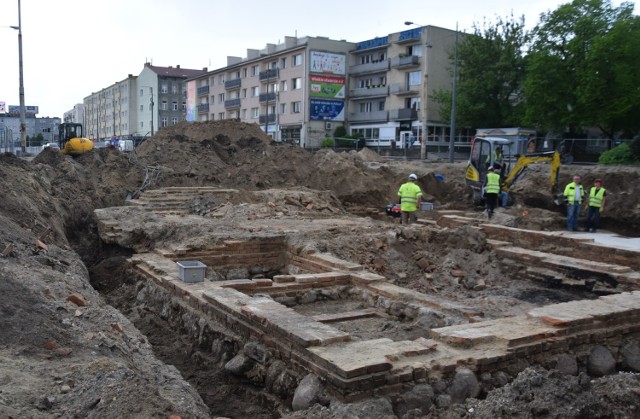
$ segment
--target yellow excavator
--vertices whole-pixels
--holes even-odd
[[[494,167],[495,172],[501,175],[501,192],[507,195],[511,188],[522,175],[529,164],[544,162],[550,162],[550,189],[555,203],[560,204],[557,200],[557,193],[560,164],[560,154],[556,151],[538,153],[518,154],[517,150],[523,147],[512,140],[498,137],[476,137],[472,143],[470,157],[466,169],[465,181],[472,188],[474,203],[479,204],[483,203],[483,187],[486,181],[486,175],[489,167]]]
[[[59,125],[59,135],[58,142],[59,140],[60,153],[75,156],[82,154],[91,150],[94,148],[93,142],[89,139],[83,137],[83,128],[82,124],[76,123],[63,123]]]

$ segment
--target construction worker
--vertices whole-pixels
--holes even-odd
[[[420,186],[416,184],[417,179],[417,175],[413,173],[409,175],[409,181],[401,185],[398,194],[401,210],[401,224],[408,224],[417,221],[416,213],[421,201],[422,193]]]
[[[564,192],[564,198],[567,205],[567,224],[569,231],[578,231],[578,220],[583,197],[584,197],[584,189],[581,184],[581,178],[579,175],[575,175],[572,182],[566,185]]]
[[[489,219],[492,218],[495,208],[497,204],[498,195],[500,194],[500,176],[495,171],[494,167],[490,167],[486,176],[486,181],[484,189],[484,195]]]
[[[587,216],[585,222],[585,231],[591,231],[595,233],[600,223],[600,216],[604,209],[606,190],[602,186],[602,180],[596,179],[593,186],[590,190],[588,198],[588,207]]]
[[[497,146],[494,151],[493,154],[493,167],[497,170],[501,170],[504,166],[504,162],[503,164],[504,157],[502,152],[502,148],[501,146]],[[488,154],[486,160],[486,164],[487,168],[491,166],[491,154]]]

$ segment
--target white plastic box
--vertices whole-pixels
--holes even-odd
[[[421,201],[420,206],[421,211],[430,211],[434,209],[434,205],[435,204],[426,202],[422,202]]]
[[[192,283],[205,281],[204,280],[207,266],[201,262],[197,261],[178,261],[177,264],[179,268],[179,279],[185,282]]]

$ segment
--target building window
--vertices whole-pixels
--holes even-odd
[[[281,91],[287,91],[288,89],[288,85],[286,80],[282,80],[284,81],[281,81]]]
[[[143,94],[143,89],[140,89],[140,95],[142,98]]]
[[[283,57],[282,59],[281,57],[281,68],[286,68],[287,66],[287,57]]]
[[[168,88],[167,84],[162,84],[161,87],[161,93],[165,93],[164,94],[168,93]]]
[[[247,68],[243,68],[242,71],[242,78],[246,78],[248,73]]]
[[[161,110],[168,110],[168,105],[166,101],[162,101],[161,106]]]
[[[162,117],[161,120],[161,127],[165,127],[168,126],[168,118],[166,117]]]
[[[362,102],[364,103],[360,103],[359,110],[362,113],[368,113],[372,111],[372,106],[371,102]]]
[[[178,103],[174,101],[173,103],[172,101],[172,110],[177,111],[178,109]]]
[[[144,128],[144,122],[140,122],[140,128]]]
[[[256,87],[252,87],[252,97],[255,97],[259,96],[259,86],[254,86]]]
[[[296,78],[292,79],[292,88],[293,90],[297,90],[302,89],[302,79],[300,78]]]
[[[301,111],[301,101],[291,102],[291,107],[292,113],[300,113]]]
[[[241,113],[243,121],[244,120],[248,119],[247,118],[247,109],[242,109]]]
[[[286,112],[286,103],[281,103],[280,106],[280,114],[285,114]]]
[[[172,125],[176,125],[178,122],[178,118],[176,117],[172,117],[172,122],[171,120]]]
[[[422,81],[422,72],[420,71],[415,71],[413,72],[409,72],[407,76],[408,84],[410,86],[420,85]]]
[[[218,115],[218,119],[221,120],[225,119],[225,112],[219,112]]]
[[[243,89],[242,90],[241,97],[244,98],[248,97],[247,96],[247,89],[245,88]]]
[[[302,54],[297,54],[293,56],[293,66],[298,66],[302,65]]]
[[[177,83],[173,83],[175,84],[172,84],[172,92],[173,94],[177,94],[178,92],[178,87]]]
[[[186,102],[182,102],[181,109],[182,111],[186,111]]]
[[[223,103],[225,100],[225,93],[221,93],[219,94],[218,95],[218,101],[219,103]]]
[[[210,102],[209,102],[211,105],[215,104],[215,96],[213,95],[211,95],[210,100]]]
[[[255,107],[251,109],[252,118],[255,119],[259,117],[259,108]]]
[[[382,100],[378,102],[378,111],[384,111],[385,109],[385,102],[386,101]]]
[[[256,76],[259,75],[260,71],[260,67],[259,65],[256,65],[252,66],[252,76]]]
[[[140,105],[140,111],[144,111],[144,105]]]

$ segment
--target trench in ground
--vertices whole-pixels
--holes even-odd
[[[139,298],[139,294],[152,284],[124,269],[115,270],[114,266],[127,266],[126,257],[131,253],[116,246],[101,246],[102,262],[90,267],[91,281],[94,287],[103,294],[107,301],[122,312],[148,339],[157,357],[165,363],[176,367],[201,396],[214,416],[270,418],[280,416],[279,409],[282,405],[290,404],[285,395],[274,395],[255,385],[248,379],[241,379],[226,372],[223,365],[243,347],[231,339],[222,338],[215,345],[227,346],[213,355],[211,348],[212,342],[198,343],[184,330],[160,316]],[[310,316],[373,310],[373,314],[359,318],[331,321],[332,326],[351,335],[354,340],[365,340],[383,337],[395,340],[411,340],[420,337],[428,337],[429,328],[416,323],[416,317],[394,314],[376,298],[360,294],[351,287],[339,286],[313,289],[314,296],[310,297],[308,291],[271,296],[275,300],[293,308],[298,313]],[[255,264],[244,266],[240,265],[219,269],[207,268],[208,277],[229,279],[250,278],[272,278],[276,275],[296,274],[299,267],[288,265]],[[574,292],[564,289],[547,289],[537,285],[519,295],[522,300],[541,305],[586,298],[584,292]],[[439,327],[452,320],[450,316],[442,314],[429,327]],[[172,297],[165,294],[167,300]]]

